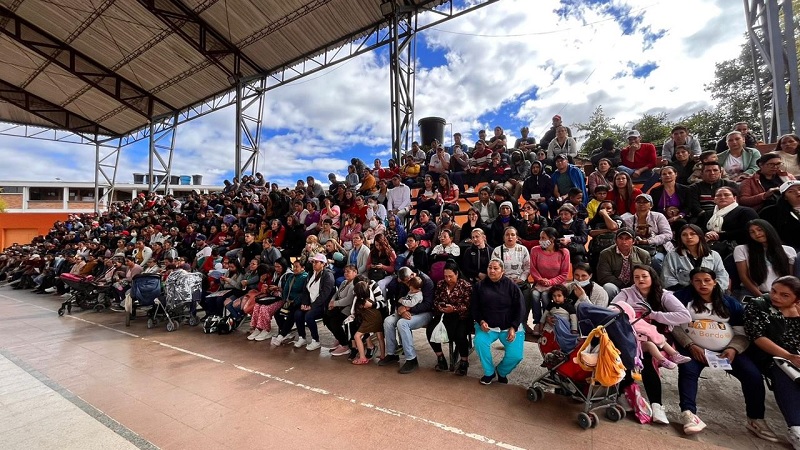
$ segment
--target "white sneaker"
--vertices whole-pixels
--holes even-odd
[[[470,187],[465,191],[468,193],[473,193],[475,192],[475,188],[471,187]]]
[[[746,428],[758,437],[765,440],[772,442],[780,442],[780,440],[764,419],[749,419],[748,417],[746,424]]]
[[[61,298],[66,298],[71,297],[72,294],[70,293],[69,293],[62,294]]]
[[[682,411],[680,419],[683,425],[684,433],[690,435],[698,433],[704,429],[706,425],[700,418],[689,410],[684,410],[686,411]]]
[[[300,348],[306,345],[307,343],[305,339],[306,338],[298,337],[297,341],[295,341],[294,346],[296,348]]]
[[[57,289],[56,287],[45,288],[44,292],[49,293],[55,293]]]
[[[311,342],[306,345],[306,350],[310,351],[319,350],[321,346],[320,342],[312,339]]]
[[[653,423],[663,424],[667,425],[670,423],[667,417],[664,409],[662,405],[658,403],[651,403],[652,415],[652,419]]]
[[[263,341],[272,337],[270,332],[266,330],[262,330],[254,339],[256,341]]]
[[[788,428],[787,439],[792,446],[794,450],[800,450],[800,426],[793,426]]]
[[[247,336],[247,339],[251,341],[255,340],[257,336],[261,334],[261,332],[263,331],[256,328]]]
[[[275,346],[279,346],[284,343],[285,339],[287,338],[279,334],[278,336],[273,337],[271,341],[271,345]]]

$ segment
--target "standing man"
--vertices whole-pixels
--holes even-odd
[[[562,119],[560,115],[554,115],[552,119],[552,125],[551,127],[540,140],[540,146],[546,150],[549,146],[550,142],[556,137],[556,132],[558,127],[562,126]],[[571,137],[571,130],[566,126],[567,136]]]

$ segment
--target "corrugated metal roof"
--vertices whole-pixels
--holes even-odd
[[[208,97],[231,89],[232,49],[241,53],[240,75],[244,77],[271,74],[286,65],[332,44],[343,44],[358,38],[357,31],[385,22],[380,10],[381,0],[66,0],[0,0],[0,80],[15,88],[0,89],[0,121],[77,130],[42,118],[41,111],[26,111],[14,96],[35,96],[97,126],[101,133],[123,135],[147,125],[148,119],[196,104]],[[192,41],[199,33],[201,21],[206,27],[207,50],[226,52],[216,61],[199,51]],[[200,22],[185,22],[169,12],[196,14]],[[441,0],[404,0],[414,5],[437,5]],[[168,13],[162,16],[148,10],[148,6]],[[86,131],[86,122],[81,122],[80,131]]]

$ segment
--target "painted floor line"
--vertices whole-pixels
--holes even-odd
[[[523,448],[489,438],[480,434],[472,433],[428,419],[400,411],[390,409],[338,395],[324,389],[310,386],[246,367],[231,363],[232,367],[246,372],[322,395],[329,396],[336,399],[361,406],[374,411],[423,423],[453,434],[469,438],[482,443],[496,446],[500,448],[511,450],[524,450]],[[161,342],[156,340],[143,337],[121,330],[91,321],[70,315],[64,316],[132,337],[139,338],[145,341],[152,342],[170,349],[221,364],[226,364],[224,361],[199,353]],[[55,312],[53,310],[26,302],[23,302],[44,310]],[[7,298],[11,297],[1,296]]]

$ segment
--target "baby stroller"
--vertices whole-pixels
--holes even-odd
[[[143,273],[133,277],[130,289],[125,299],[126,320],[125,322],[126,326],[130,326],[130,319],[136,317],[136,309],[139,307],[151,307],[148,313],[148,328],[155,326],[155,306],[162,293],[160,275],[152,273]]]
[[[543,365],[548,371],[535,379],[527,391],[528,400],[537,402],[544,398],[544,386],[553,387],[555,393],[573,398],[583,403],[583,411],[578,414],[578,423],[583,429],[594,428],[599,422],[599,417],[594,411],[604,408],[606,417],[614,423],[625,417],[625,411],[615,403],[619,393],[618,384],[612,387],[605,387],[594,382],[594,374],[583,369],[578,363],[580,349],[588,334],[597,327],[603,326],[612,343],[620,353],[620,358],[626,369],[630,370],[634,368],[638,350],[638,346],[632,326],[626,314],[616,308],[609,309],[582,302],[577,308],[581,337],[572,334],[568,320],[557,316],[553,331],[545,331],[539,341],[539,347],[544,359]]]
[[[184,270],[175,270],[167,277],[164,288],[164,296],[156,301],[156,309],[163,312],[167,320],[167,331],[173,331],[178,329],[180,321],[187,320],[190,326],[195,326],[199,323],[197,318],[194,313],[196,303],[200,298],[202,290],[202,276],[200,273],[188,272]]]
[[[70,290],[70,295],[62,304],[58,311],[58,316],[63,316],[65,313],[70,314],[73,306],[77,306],[84,310],[93,309],[97,312],[104,310],[108,304],[99,300],[99,295],[104,292],[103,288],[93,282],[93,277],[80,277],[66,272],[59,277],[62,281]]]

